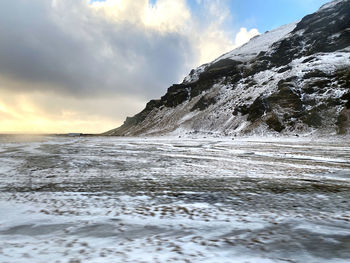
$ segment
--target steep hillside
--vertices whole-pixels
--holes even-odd
[[[215,133],[229,135],[279,133],[288,134],[310,133],[308,132],[343,134],[350,133],[350,0],[337,0],[324,5],[315,13],[307,16],[297,23],[287,25],[254,38],[249,43],[222,56],[210,63],[191,71],[181,84],[172,85],[160,100],[151,100],[143,111],[131,118],[128,118],[122,126],[106,133],[106,135],[128,136],[179,133]]]

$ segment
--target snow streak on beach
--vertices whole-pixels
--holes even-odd
[[[348,140],[325,140],[269,138],[265,139],[197,138],[90,138],[1,136],[0,144],[0,262],[28,263],[69,262],[221,262],[282,262],[350,262],[350,144]]]

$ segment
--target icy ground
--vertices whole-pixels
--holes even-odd
[[[154,138],[150,139],[120,138],[17,137],[1,136],[0,144],[0,262],[29,263],[71,262],[109,262],[211,262],[215,263],[258,262],[309,262],[350,262],[350,140],[274,139],[229,139]]]

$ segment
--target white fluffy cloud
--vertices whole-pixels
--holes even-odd
[[[252,29],[248,31],[247,28],[241,28],[239,32],[237,34],[235,38],[235,48],[241,46],[246,43],[252,38],[258,35],[259,35],[259,31],[256,29]]]
[[[201,64],[209,62],[215,59],[221,55],[248,42],[251,38],[259,34],[258,29],[252,29],[248,31],[246,28],[242,28],[237,32],[232,27],[232,15],[228,6],[230,1],[224,0],[197,0],[197,3],[201,11],[199,15],[199,20],[193,22],[191,25],[190,35],[192,36],[191,43],[196,43],[199,52],[198,63],[196,64]]]
[[[212,1],[206,0],[198,1],[202,16],[193,13],[185,0],[159,0],[153,5],[147,0],[110,0],[92,3],[88,0],[38,0],[34,1],[22,0],[2,0],[0,4],[0,92],[18,102],[31,106],[29,111],[22,111],[17,103],[11,103],[0,98],[0,115],[2,119],[1,131],[8,131],[19,128],[11,128],[10,123],[21,117],[29,116],[37,118],[35,131],[43,131],[48,122],[55,119],[70,120],[65,125],[67,131],[93,115],[96,120],[100,117],[102,121],[119,125],[125,117],[140,110],[144,102],[151,98],[161,97],[169,85],[180,81],[191,68],[214,59],[223,53],[243,43],[259,32],[255,29],[251,30],[243,29],[235,36],[233,31],[225,30],[224,24],[231,17],[224,1]],[[92,132],[101,131],[106,127],[100,124],[100,129],[91,130]],[[134,101],[138,103],[124,103]]]

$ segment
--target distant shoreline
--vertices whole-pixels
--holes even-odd
[[[64,133],[60,134],[50,133],[0,133],[0,136],[50,136],[57,137],[55,136],[64,137],[87,137],[102,136],[99,134],[94,134],[76,133]]]

